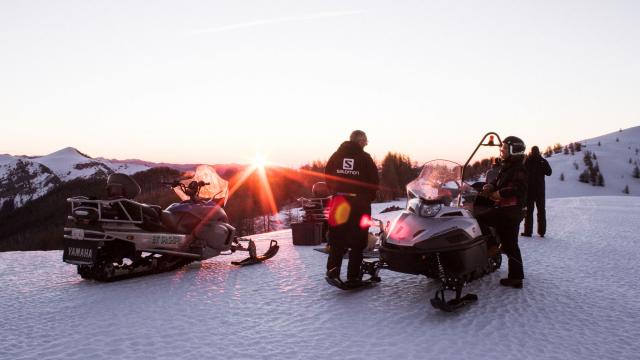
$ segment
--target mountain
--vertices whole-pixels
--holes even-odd
[[[146,165],[107,161],[95,159],[72,147],[68,147],[44,156],[13,156],[6,154],[0,155],[0,208],[9,207],[17,208],[22,206],[27,202],[43,196],[62,183],[77,179],[85,179],[106,178],[110,173],[121,172],[132,174],[149,169]]]
[[[552,176],[546,178],[547,198],[583,196],[624,195],[623,191],[628,185],[629,195],[640,196],[640,179],[633,177],[634,167],[640,163],[640,126],[639,126],[584,140],[578,142],[582,144],[582,150],[573,155],[560,153],[547,158],[553,170]],[[596,155],[596,159],[592,160],[593,164],[597,163],[604,178],[604,187],[578,182],[579,175],[587,168],[583,159],[586,151]],[[559,178],[564,174],[564,182]]]

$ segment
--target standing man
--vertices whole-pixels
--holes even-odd
[[[528,189],[525,220],[524,231],[521,235],[527,237],[531,237],[533,229],[533,218],[534,204],[537,209],[537,232],[540,237],[544,237],[546,230],[545,188],[545,176],[551,176],[552,170],[547,160],[542,157],[537,146],[533,146],[528,156],[525,161],[525,166],[528,172]]]
[[[503,140],[500,151],[502,166],[495,181],[484,186],[483,192],[478,195],[487,197],[495,202],[495,207],[476,217],[482,227],[490,226],[495,228],[501,240],[501,251],[508,256],[508,277],[500,280],[500,285],[516,288],[522,288],[524,276],[522,257],[518,243],[518,235],[523,216],[523,212],[527,191],[528,174],[524,166],[525,144],[519,137],[509,136]]]
[[[371,202],[376,199],[376,194],[379,183],[378,169],[371,157],[363,148],[369,143],[366,134],[360,130],[354,130],[350,136],[350,140],[342,143],[338,149],[330,158],[325,169],[326,182],[333,197],[330,203],[329,220],[329,241],[330,249],[326,275],[330,282],[340,282],[340,273],[343,256],[346,250],[350,248],[346,287],[357,287],[361,282],[361,275],[360,271],[363,258],[362,251],[367,245],[368,231],[371,214]]]

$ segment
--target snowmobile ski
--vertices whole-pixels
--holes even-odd
[[[447,312],[452,312],[468,305],[477,301],[478,300],[478,296],[474,294],[468,294],[462,297],[458,297],[455,299],[448,301],[445,300],[444,295],[444,290],[442,290],[437,292],[435,297],[430,300],[431,305],[435,308]]]
[[[367,288],[372,286],[380,282],[380,278],[372,278],[364,280],[357,282],[348,282],[350,281],[344,282],[339,278],[325,277],[327,283],[333,286],[342,290],[347,290],[345,291]]]
[[[249,251],[250,256],[244,260],[231,262],[234,265],[241,266],[245,266],[260,263],[275,256],[279,250],[279,246],[276,240],[271,240],[269,249],[265,253],[261,255],[256,255],[256,250],[255,243],[250,239],[247,249],[236,249],[239,250],[244,250]]]

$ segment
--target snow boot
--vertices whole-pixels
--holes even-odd
[[[522,289],[523,287],[523,280],[521,279],[515,279],[505,278],[500,280],[500,285],[507,287],[510,287],[518,289]]]

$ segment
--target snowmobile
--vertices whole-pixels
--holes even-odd
[[[468,283],[500,268],[502,260],[499,248],[500,240],[493,228],[488,228],[483,231],[474,216],[492,206],[488,199],[478,195],[485,183],[477,181],[472,184],[465,179],[466,172],[473,157],[481,147],[500,147],[501,143],[500,137],[496,133],[490,132],[485,135],[464,165],[446,160],[434,160],[425,164],[419,176],[407,185],[407,207],[392,223],[381,243],[379,261],[363,262],[362,273],[371,275],[366,281],[381,281],[378,274],[381,268],[408,274],[422,275],[441,281],[441,288],[431,300],[431,306],[449,312],[462,307],[477,300],[477,296],[473,294],[462,295],[462,289]],[[449,301],[444,298],[447,290],[455,291],[455,298]]]
[[[228,194],[228,182],[218,176],[212,166],[200,165],[192,178],[163,183],[172,188],[183,201],[172,204],[163,210],[158,206],[140,203],[133,200],[140,192],[140,186],[129,175],[117,173],[109,176],[106,187],[107,199],[90,199],[86,197],[74,197],[66,200],[72,205],[64,231],[64,242],[63,261],[77,266],[78,273],[82,278],[103,281],[111,281],[174,270],[194,261],[201,261],[220,255],[227,255],[239,251],[249,252],[249,258],[231,264],[242,266],[258,263],[274,257],[280,248],[275,240],[270,241],[269,249],[262,255],[257,254],[255,243],[250,239],[236,237],[234,228],[229,223],[224,207]],[[240,242],[247,242],[246,247]]]

